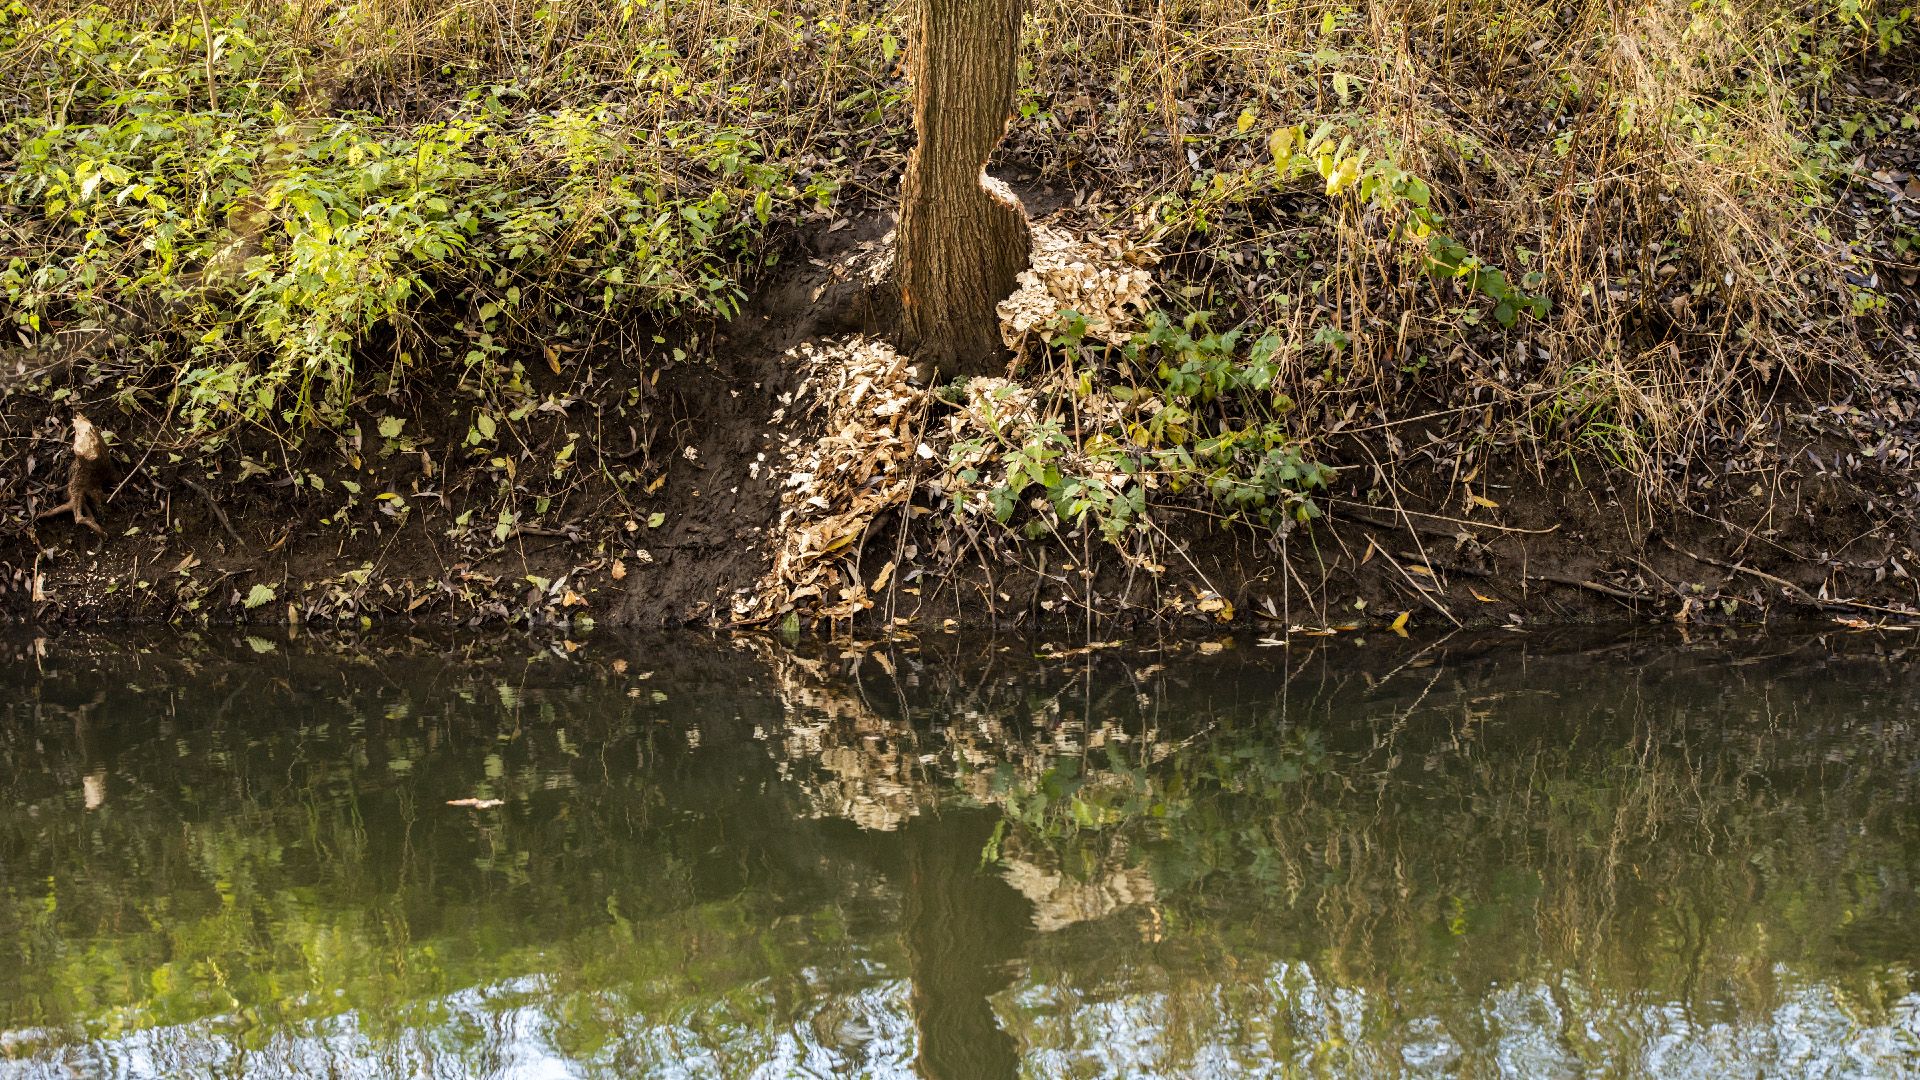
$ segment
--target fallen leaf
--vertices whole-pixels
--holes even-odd
[[[1404,631],[1410,617],[1410,612],[1402,612],[1392,623],[1390,629],[1397,631]]]
[[[617,559],[613,562],[610,572],[611,576],[614,580],[623,580],[627,574],[627,570],[624,561]]]
[[[1474,596],[1475,599],[1485,603],[1495,603],[1499,602],[1493,598],[1488,597],[1479,593],[1475,590],[1469,589],[1470,593]]]
[[[647,485],[646,492],[650,494],[658,490],[667,481],[667,474],[663,474]]]

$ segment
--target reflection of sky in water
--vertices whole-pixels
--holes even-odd
[[[357,1011],[264,1034],[256,1044],[227,1017],[138,1031],[118,1038],[36,1054],[24,1061],[0,1062],[0,1076],[13,1080],[156,1080],[193,1077],[486,1078],[490,1080],[584,1080],[595,1077],[642,1077],[675,1080],[913,1077],[914,1032],[905,980],[882,980],[850,992],[832,993],[845,980],[817,981],[823,996],[796,1011],[791,1022],[767,1025],[755,1019],[778,1010],[768,986],[746,986],[663,1017],[636,1016],[616,994],[551,995],[543,978],[530,976],[408,1007],[432,1015],[432,1025],[409,1025],[397,1036],[370,1036]],[[570,1032],[588,1018],[605,1026],[607,1038],[598,1049],[584,1053],[569,1049]],[[0,1034],[0,1051],[18,1053],[37,1033]]]
[[[1698,1020],[1676,1004],[1592,1003],[1569,976],[1556,985],[1495,988],[1463,1019],[1399,1015],[1393,1005],[1364,990],[1330,986],[1302,962],[1243,972],[1244,982],[1169,992],[1018,984],[997,999],[1002,1020],[1024,1038],[1023,1075],[1078,1080],[1199,1080],[1327,1075],[1346,1077],[1506,1077],[1518,1080],[1622,1074],[1707,1080],[1770,1077],[1864,1080],[1920,1076],[1920,993],[1889,1004],[1886,1023],[1860,1024],[1830,987],[1776,968],[1783,1000],[1751,1021]],[[268,1034],[255,1045],[228,1017],[144,1031],[0,1065],[0,1076],[22,1080],[200,1077],[485,1077],[494,1080],[586,1080],[591,1077],[644,1077],[672,1080],[915,1077],[916,1040],[906,979],[881,979],[858,989],[826,976],[808,980],[819,997],[796,1006],[789,1021],[763,1024],[757,1018],[780,1012],[768,985],[744,987],[664,1017],[634,1016],[616,993],[553,995],[542,977],[528,977],[412,1006],[434,1016],[432,1025],[408,1026],[398,1036],[371,1036],[355,1012]],[[588,1053],[569,1049],[570,1033],[587,1016],[606,1029],[605,1043]],[[16,1053],[35,1040],[31,1032],[0,1037],[0,1046]]]
[[[1189,1080],[1327,1075],[1343,1077],[1505,1077],[1519,1080],[1610,1075],[1707,1079],[1774,1077],[1875,1080],[1920,1076],[1920,994],[1910,993],[1887,1009],[1887,1023],[1860,1024],[1830,987],[1818,982],[1796,982],[1785,968],[1776,969],[1785,1000],[1754,1020],[1701,1022],[1674,1003],[1585,1002],[1570,975],[1558,985],[1494,988],[1460,1024],[1433,1015],[1401,1016],[1393,1004],[1359,989],[1329,986],[1303,963],[1281,963],[1237,986],[1168,992],[1087,992],[1059,986],[1025,986],[1010,992],[1014,1010],[1034,1019],[1027,1028],[1026,1075],[1093,1080],[1165,1077]]]

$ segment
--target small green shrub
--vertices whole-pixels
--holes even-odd
[[[0,270],[0,316],[31,339],[79,327],[123,325],[136,314],[149,356],[174,370],[176,402],[189,434],[206,436],[235,422],[338,423],[375,345],[390,380],[421,364],[457,362],[485,383],[499,375],[510,350],[531,351],[564,328],[639,315],[730,317],[744,295],[739,282],[775,212],[804,194],[750,129],[658,117],[648,101],[558,107],[548,112],[508,111],[511,87],[476,87],[443,120],[402,126],[361,111],[314,119],[299,114],[300,67],[255,45],[246,16],[215,24],[210,45],[195,22],[156,28],[134,27],[95,13],[44,22],[19,4],[0,12],[0,54],[38,39],[45,82],[63,84],[67,100],[56,116],[12,116],[0,129],[16,168],[0,180],[0,197],[34,243]]]

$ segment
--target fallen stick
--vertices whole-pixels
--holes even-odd
[[[241,547],[245,548],[245,542],[233,527],[227,515],[214,498],[204,487],[184,475],[180,475],[179,479],[206,502],[222,527]]]
[[[1656,596],[1628,591],[1587,580],[1559,574],[1527,574],[1526,580],[1552,583],[1592,591],[1621,600],[1650,603],[1656,602],[1660,599]]]
[[[1807,593],[1802,587],[1779,577],[1739,564],[1701,555],[1682,549],[1663,537],[1663,541],[1671,550],[1702,563],[1760,578],[1778,586],[1789,600],[1818,610],[1831,611],[1867,611],[1913,618],[1916,613],[1854,601],[1836,599],[1822,600]]]
[[[1396,557],[1412,562],[1423,564],[1434,570],[1450,574],[1456,574],[1478,578],[1490,578],[1494,576],[1492,571],[1449,563],[1427,556],[1409,552],[1395,552]]]
[[[1499,525],[1486,522],[1476,522],[1423,512],[1398,510],[1394,512],[1410,518],[1426,518],[1456,525],[1461,528],[1451,531],[1432,532],[1437,526],[1413,526],[1423,533],[1453,538],[1470,529],[1485,529],[1511,534],[1542,535],[1557,531],[1562,527],[1558,525],[1545,529],[1526,529]],[[1364,504],[1328,497],[1327,503],[1345,508],[1371,511],[1375,508]],[[1399,523],[1390,524],[1365,516],[1350,513],[1353,520],[1382,527],[1407,527]]]
[[[1393,555],[1376,546],[1374,550],[1379,550],[1383,556],[1397,571],[1419,597],[1450,621],[1458,629],[1463,625],[1443,606],[1423,589],[1400,564]]]

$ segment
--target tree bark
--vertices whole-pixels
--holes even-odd
[[[1011,195],[993,195],[983,185],[985,165],[1011,117],[1023,0],[918,0],[919,17],[909,59],[918,144],[909,159],[903,183],[894,272],[899,304],[897,346],[920,362],[931,362],[943,376],[990,374],[1005,361],[995,306],[1017,288],[1016,275],[1028,265],[1030,238],[1025,212]]]

